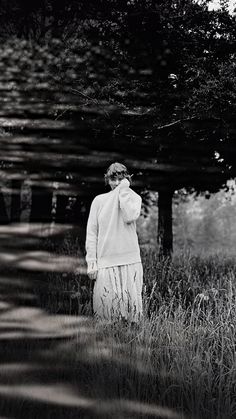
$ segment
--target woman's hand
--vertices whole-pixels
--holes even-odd
[[[97,272],[99,271],[95,270],[97,271],[92,271],[88,272],[88,277],[92,280],[96,280],[97,276]]]
[[[127,187],[131,186],[130,185],[130,183],[127,178],[125,178],[121,180],[120,183],[120,188]]]
[[[88,262],[88,266],[87,273],[88,277],[92,280],[96,280],[97,276],[98,269],[97,267],[97,263],[95,260],[93,261]]]

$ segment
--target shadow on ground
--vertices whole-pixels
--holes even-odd
[[[38,292],[44,285],[43,279],[49,272],[58,271],[68,273],[75,260],[68,257],[62,258],[56,255],[49,261],[45,250],[41,249],[38,230],[30,231],[21,230],[15,226],[8,226],[2,234],[0,258],[1,264],[0,291],[0,418],[39,419],[112,418],[163,418],[175,419],[184,417],[171,410],[157,405],[155,401],[159,398],[157,376],[146,369],[144,358],[136,359],[131,364],[121,347],[116,347],[114,340],[101,338],[103,325],[95,326],[91,318],[79,315],[51,314],[42,307]]]

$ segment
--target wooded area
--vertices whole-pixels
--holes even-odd
[[[160,254],[169,255],[173,250],[172,216],[172,202],[174,191],[181,189],[215,192],[225,185],[228,179],[235,177],[235,95],[236,89],[235,50],[235,18],[223,5],[219,11],[208,11],[207,2],[181,1],[115,1],[102,0],[92,4],[84,1],[65,2],[59,6],[53,0],[39,0],[33,4],[27,1],[2,2],[0,21],[1,53],[0,63],[1,115],[1,178],[11,180],[12,205],[10,219],[6,212],[3,196],[1,207],[1,222],[20,220],[20,184],[27,181],[32,186],[31,221],[50,220],[52,216],[53,196],[58,195],[56,221],[64,222],[70,212],[70,222],[79,223],[84,230],[91,201],[96,193],[104,192],[103,173],[111,161],[122,161],[134,175],[134,188],[143,194],[144,204],[147,190],[158,190],[158,239]],[[74,202],[73,211],[66,211]]]
[[[119,419],[123,418],[196,419],[231,419],[235,416],[236,342],[236,269],[235,258],[236,236],[236,42],[236,14],[229,10],[229,0],[219,0],[220,8],[213,10],[207,0],[0,0],[0,267],[0,417],[11,419]],[[142,300],[143,314],[136,323],[123,317],[112,321],[98,320],[93,302],[95,282],[89,277],[85,259],[85,231],[90,204],[95,195],[105,192],[104,172],[113,161],[124,163],[132,175],[133,189],[142,195],[143,204],[137,227],[143,271],[143,286],[139,296]],[[120,281],[122,297],[128,294],[119,267],[112,284]],[[134,287],[139,281],[135,272],[133,279]],[[105,281],[100,290],[107,293]],[[128,274],[127,283],[133,280]]]

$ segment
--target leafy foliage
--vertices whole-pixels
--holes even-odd
[[[224,4],[219,11],[208,11],[207,1],[197,2],[191,0],[169,1],[139,0],[100,0],[96,2],[75,1],[63,2],[59,7],[54,0],[39,0],[33,4],[14,0],[12,4],[14,13],[10,16],[8,3],[3,2],[2,19],[9,24],[2,27],[1,36],[4,40],[1,64],[3,72],[7,68],[6,77],[2,82],[2,89],[10,80],[11,86],[2,99],[3,111],[12,112],[12,98],[14,97],[18,114],[49,114],[56,119],[65,118],[74,115],[76,122],[85,123],[84,129],[92,140],[95,149],[103,150],[108,148],[117,151],[125,138],[125,159],[133,161],[138,175],[138,163],[144,167],[145,177],[140,169],[139,181],[149,189],[168,190],[172,193],[183,187],[194,188],[199,191],[216,191],[231,177],[235,175],[235,138],[233,118],[235,111],[235,17],[229,14]],[[24,54],[20,54],[24,45]]]

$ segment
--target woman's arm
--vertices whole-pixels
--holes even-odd
[[[140,196],[132,190],[129,188],[130,184],[128,180],[123,178],[119,186],[119,200],[123,218],[126,223],[130,223],[137,220],[138,217],[140,216],[142,200]]]
[[[96,278],[97,268],[97,247],[98,233],[97,210],[97,203],[96,199],[94,199],[91,205],[89,216],[87,224],[86,237],[86,245],[85,243],[86,252],[87,272],[89,276],[92,280]]]

